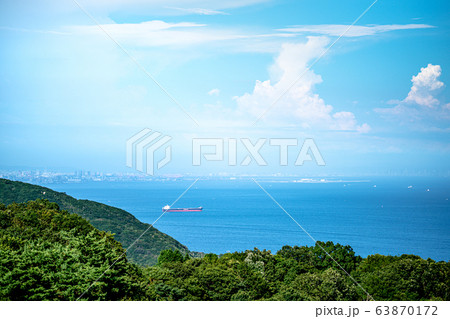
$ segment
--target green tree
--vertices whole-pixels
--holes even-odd
[[[356,277],[361,283],[376,300],[448,300],[450,297],[450,264],[443,262],[437,263],[430,259],[424,260],[417,256],[409,255],[403,255],[399,257],[376,255],[372,255],[363,260],[355,273]]]
[[[275,295],[273,299],[278,300],[295,300],[324,301],[357,300],[361,300],[361,294],[356,290],[358,289],[353,282],[351,282],[347,276],[341,272],[331,268],[329,268],[323,272],[317,273],[305,273],[300,275],[293,281],[289,284],[282,287],[277,295]]]
[[[185,258],[184,258],[182,253],[180,251],[176,250],[167,249],[162,251],[161,252],[158,258],[158,265],[161,265],[165,263],[174,262],[183,262]]]
[[[0,300],[75,300],[84,293],[83,300],[111,300],[146,299],[146,281],[140,269],[135,265],[129,263],[120,244],[114,240],[112,235],[96,229],[80,216],[60,210],[56,204],[43,200],[39,200],[21,204],[14,204],[0,207]]]

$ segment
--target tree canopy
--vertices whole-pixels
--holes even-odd
[[[84,293],[82,300],[109,300],[146,299],[145,279],[140,268],[128,262],[122,247],[111,234],[98,230],[78,215],[59,209],[58,205],[44,200],[39,200],[21,204],[12,204],[7,207],[0,205],[0,300],[75,300]],[[114,263],[113,267],[108,267]]]

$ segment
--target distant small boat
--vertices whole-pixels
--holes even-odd
[[[163,213],[164,212],[199,212],[203,210],[203,207],[189,208],[172,208],[168,205],[167,205],[162,208]]]

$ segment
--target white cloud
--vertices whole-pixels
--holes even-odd
[[[368,133],[371,129],[371,127],[366,123],[361,124],[363,125],[357,126],[356,130],[361,133]]]
[[[113,12],[130,13],[146,15],[182,15],[196,13],[200,12],[192,12],[195,10],[203,10],[203,12],[218,12],[222,10],[239,8],[253,5],[261,3],[268,2],[269,0],[187,0],[88,0],[78,0],[86,9],[96,13],[101,13],[108,15]],[[60,2],[62,1],[48,0],[51,2]],[[77,8],[72,5],[71,7]]]
[[[295,33],[306,34],[317,34],[331,36],[340,36],[345,32],[345,37],[351,37],[372,36],[377,34],[391,31],[415,29],[434,28],[434,26],[424,24],[390,25],[379,25],[363,26],[355,25],[349,28],[349,25],[342,25],[325,24],[321,25],[312,25],[294,26],[286,28],[280,29],[278,31]]]
[[[189,22],[169,23],[158,20],[136,23],[125,23],[121,24],[113,23],[100,24],[101,29],[96,25],[71,26],[66,29],[76,34],[98,36],[104,37],[103,29],[113,38],[123,44],[129,46],[146,48],[167,46],[178,47],[182,46],[184,47],[189,46],[196,47],[200,44],[204,44],[218,42],[227,42],[223,45],[230,45],[234,48],[242,48],[246,46],[237,44],[244,40],[250,45],[254,42],[260,42],[261,35],[245,33],[241,31],[228,28],[216,28],[201,24]],[[268,49],[263,46],[257,46],[255,50],[264,52]],[[275,34],[269,37],[277,37]],[[250,41],[253,37],[256,41]],[[266,40],[267,44],[272,40]]]
[[[213,96],[218,96],[220,94],[220,90],[216,88],[213,89],[208,92],[208,95]]]
[[[450,118],[450,111],[449,104],[443,104],[438,98],[437,94],[440,89],[444,87],[444,83],[438,80],[442,72],[440,65],[427,64],[427,67],[423,67],[418,74],[412,77],[412,86],[406,98],[399,101],[393,101],[389,104],[397,104],[393,107],[389,108],[379,108],[375,109],[376,112],[396,120],[400,120],[400,123],[415,123],[416,128],[429,131],[436,130],[448,130],[448,121]]]
[[[309,37],[306,43],[285,43],[275,61],[274,65],[270,68],[271,78],[265,81],[256,81],[253,92],[235,98],[241,112],[249,113],[256,118],[260,117],[268,108],[270,110],[260,119],[264,121],[287,123],[305,128],[313,128],[337,130],[346,130],[366,132],[370,129],[366,123],[359,127],[354,114],[350,112],[333,112],[333,107],[325,102],[314,90],[315,85],[322,82],[322,77],[307,69],[308,62],[319,56],[330,41],[324,37]],[[271,107],[274,101],[278,102]],[[276,101],[282,94],[283,97]]]
[[[6,27],[0,26],[0,30],[4,30],[18,32],[37,33],[45,34],[62,35],[70,35],[70,33],[64,32],[55,31],[51,30],[46,30],[32,29],[22,28]]]
[[[209,9],[199,8],[185,8],[173,7],[169,7],[169,9],[172,9],[181,11],[189,14],[208,15],[228,15],[228,13],[222,11]]]
[[[222,47],[232,51],[247,52],[268,52],[273,53],[277,51],[286,38],[294,38],[299,37],[304,38],[306,34],[316,33],[334,36],[342,34],[349,26],[343,25],[318,25],[288,28],[275,31],[269,30],[250,31],[237,28],[211,26],[204,24],[189,22],[170,23],[158,20],[153,20],[139,23],[103,23],[99,25],[114,38],[123,43],[131,46],[142,47],[181,46],[196,46],[200,44],[215,43],[221,43]],[[350,37],[373,35],[382,32],[409,29],[427,28],[432,26],[416,24],[408,25],[353,26],[344,36]],[[103,32],[97,25],[81,25],[67,28],[74,33],[93,35],[99,34],[103,36]],[[206,14],[213,14],[214,10],[210,12],[206,9],[196,9],[179,7],[175,9],[194,12],[199,10]]]
[[[444,83],[438,80],[442,72],[441,67],[438,65],[427,64],[429,65],[425,68],[421,68],[421,71],[417,75],[412,77],[412,82],[413,84],[410,91],[404,101],[405,102],[410,102],[415,103],[419,105],[430,107],[430,108],[439,104],[439,102],[434,96],[434,92],[439,88],[443,87]]]

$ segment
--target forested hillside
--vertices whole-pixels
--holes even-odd
[[[98,230],[80,216],[60,210],[57,204],[42,200],[38,200],[22,204],[0,205],[0,300],[75,300],[86,292],[80,300],[147,300],[146,280],[139,266],[128,262],[121,245],[110,234]],[[108,267],[115,262],[114,267]],[[93,287],[86,291],[94,283]]]
[[[38,199],[46,199],[52,202],[57,203],[60,208],[79,215],[86,219],[95,227],[100,230],[114,234],[114,238],[121,243],[125,249],[134,242],[150,225],[141,222],[132,215],[124,210],[88,200],[78,200],[64,193],[57,192],[47,188],[22,182],[12,181],[5,179],[0,179],[0,203],[7,205],[13,203],[21,203]],[[128,251],[127,255],[130,260],[140,265],[154,265],[161,250],[168,249],[173,249],[178,250],[184,253],[188,252],[188,248],[169,236],[152,227],[140,238],[139,242]]]

